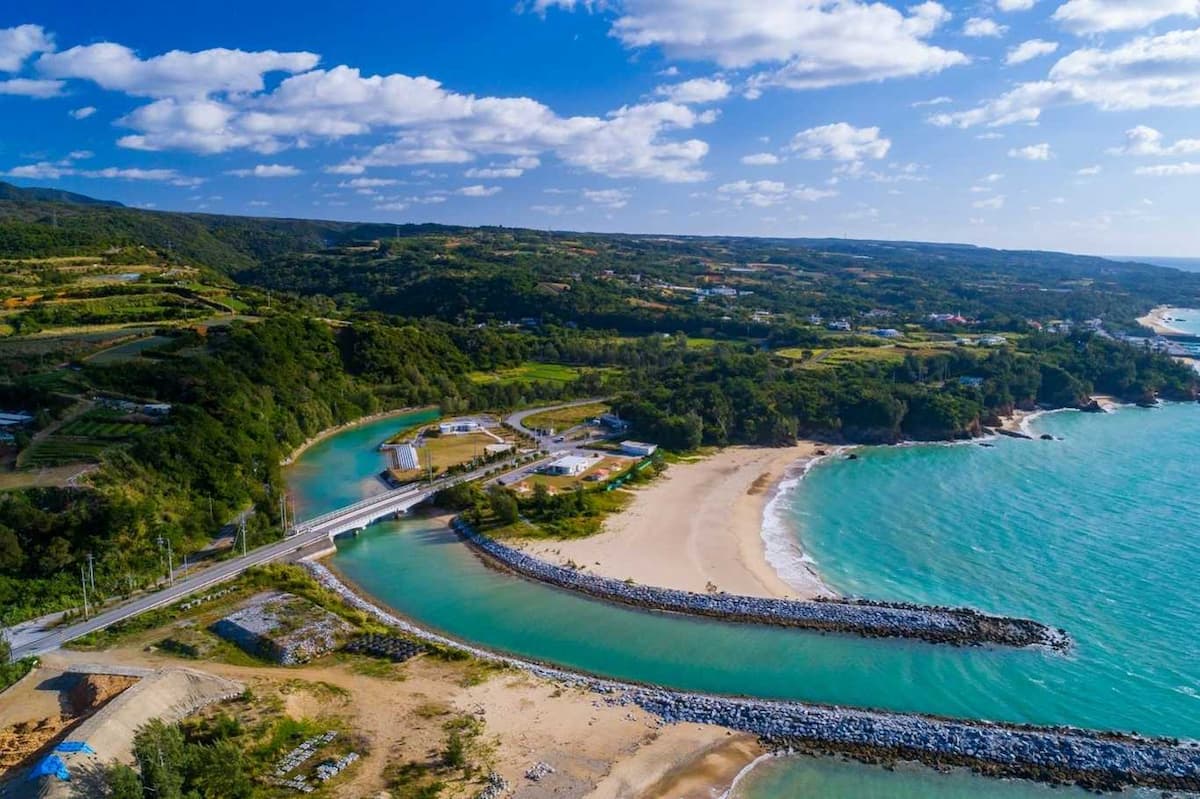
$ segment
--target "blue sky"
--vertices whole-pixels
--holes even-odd
[[[358,2],[350,14],[307,0],[282,3],[43,2],[0,8],[0,175],[17,184],[55,186],[158,209],[399,222],[434,222],[609,231],[920,239],[1109,254],[1200,256],[1195,207],[1200,196],[1200,0],[992,0],[909,3],[809,0],[536,0],[435,4]]]

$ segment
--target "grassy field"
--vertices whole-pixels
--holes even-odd
[[[84,417],[71,422],[62,428],[60,434],[72,437],[85,437],[108,440],[120,440],[143,434],[149,429],[148,425],[124,422],[102,420]]]
[[[71,438],[67,437],[51,436],[34,444],[21,454],[19,465],[23,468],[36,468],[74,463],[94,462],[99,460],[102,453],[114,444],[110,441]]]
[[[396,472],[394,476],[403,481],[419,478],[428,463],[427,459],[431,459],[434,473],[468,462],[477,456],[484,456],[486,446],[499,443],[493,438],[483,433],[469,433],[461,435],[452,435],[423,438],[423,445],[417,448],[423,470],[414,470],[406,472]]]
[[[606,403],[591,403],[585,405],[556,409],[526,417],[524,424],[528,427],[536,429],[551,428],[558,430],[563,430],[608,412],[612,407]]]
[[[506,384],[520,382],[532,382],[536,381],[565,383],[575,380],[580,374],[579,370],[573,367],[560,364],[552,364],[528,362],[516,367],[488,372],[474,372],[469,374],[469,378],[475,383],[495,383]]]
[[[120,344],[101,351],[86,359],[90,362],[101,365],[105,365],[132,360],[140,356],[145,351],[170,342],[172,338],[165,336],[149,336]]]
[[[629,468],[635,461],[628,458],[604,456],[593,459],[593,462],[583,474],[570,476],[556,476],[540,474],[531,475],[513,487],[518,494],[531,492],[536,484],[543,484],[553,493],[565,491],[572,491],[581,486],[590,487],[603,484],[603,482]],[[609,475],[602,480],[586,480],[590,476],[595,476],[599,470],[607,471]]]

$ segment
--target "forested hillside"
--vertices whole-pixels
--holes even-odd
[[[503,411],[568,398],[608,395],[639,436],[674,450],[738,443],[782,445],[800,436],[861,443],[974,436],[1016,408],[1082,406],[1096,391],[1139,402],[1197,397],[1196,372],[1139,341],[1120,338],[1155,303],[1200,304],[1200,274],[1068,255],[909,243],[634,236],[262,219],[150,212],[0,186],[0,409],[30,417],[0,441],[0,604],[13,619],[76,605],[80,563],[92,552],[101,596],[122,594],[162,576],[160,536],[181,555],[205,548],[221,526],[250,508],[250,543],[279,534],[280,464],[294,447],[321,430],[385,409],[437,405],[446,412]]]

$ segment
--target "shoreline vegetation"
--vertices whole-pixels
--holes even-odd
[[[336,434],[373,422],[408,414],[438,409],[436,405],[401,408],[380,412],[359,418],[355,420],[327,428],[310,437],[291,451],[279,464],[284,467],[293,465],[308,449]]]

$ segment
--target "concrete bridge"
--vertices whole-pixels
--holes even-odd
[[[355,533],[382,519],[404,514],[412,508],[429,499],[441,490],[469,478],[465,476],[457,478],[446,478],[425,484],[404,486],[304,521],[292,528],[288,537],[302,536],[309,539],[323,535],[332,540],[347,533]]]

